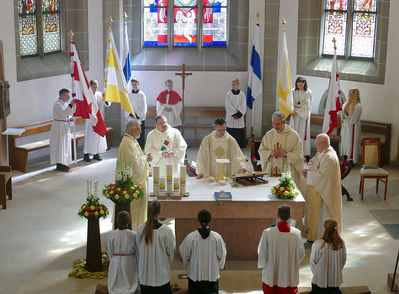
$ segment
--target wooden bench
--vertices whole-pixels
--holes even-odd
[[[19,136],[12,135],[8,136],[9,144],[9,152],[10,164],[13,168],[25,173],[27,171],[27,167],[28,153],[34,151],[49,148],[49,138],[33,142],[20,145],[16,145],[16,140],[19,138],[31,136],[39,134],[44,133],[50,132],[53,119],[43,121],[24,125],[17,127],[18,128],[24,128],[25,132]],[[107,133],[106,131],[107,141],[107,145],[108,149],[112,146],[112,136],[113,130],[111,127],[107,127]],[[78,142],[85,137],[85,131],[76,132],[76,142]],[[77,118],[76,123],[77,125],[85,123],[85,119],[81,118]],[[73,142],[74,137],[72,133],[71,143],[73,147]]]
[[[381,138],[381,164],[385,165],[389,164],[390,156],[391,130],[391,123],[384,123],[365,120],[361,120],[361,138],[368,137],[377,136]],[[315,139],[317,135],[321,133],[321,128],[323,124],[324,114],[311,114],[310,123],[311,130],[310,135],[312,139]],[[333,146],[335,150],[339,151],[339,144],[341,141],[341,121],[338,116],[338,125],[330,136],[331,145]],[[312,130],[312,126],[318,125],[320,130]]]
[[[224,107],[205,107],[200,106],[196,107],[185,107],[184,112],[185,123],[184,124],[184,129],[186,130],[190,129],[194,131],[194,146],[196,143],[198,130],[213,130],[213,121],[208,123],[199,122],[199,118],[213,118],[214,120],[218,118],[225,118],[226,114]],[[146,129],[155,129],[155,121],[154,119],[157,115],[155,106],[149,106],[147,112],[147,118],[145,126]]]

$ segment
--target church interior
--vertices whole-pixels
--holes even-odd
[[[100,189],[114,181],[118,147],[125,132],[126,119],[120,104],[114,103],[105,109],[104,119],[107,129],[108,150],[102,154],[102,161],[84,162],[83,157],[83,136],[78,138],[76,150],[77,157],[67,173],[58,171],[50,162],[48,142],[54,104],[62,87],[72,90],[70,44],[71,34],[88,80],[98,80],[98,90],[104,92],[108,49],[107,36],[111,25],[117,51],[121,57],[126,25],[130,52],[131,75],[140,81],[140,89],[146,93],[148,110],[143,133],[148,134],[154,127],[157,94],[164,89],[164,81],[171,79],[177,92],[184,95],[183,135],[187,145],[187,163],[196,162],[200,141],[211,132],[213,122],[224,111],[226,92],[230,90],[232,81],[239,78],[241,90],[247,94],[254,34],[258,23],[262,95],[256,98],[252,110],[247,108],[245,123],[247,146],[242,149],[247,161],[245,166],[251,170],[251,135],[260,140],[272,126],[272,114],[279,109],[280,78],[283,50],[283,37],[286,35],[291,86],[299,75],[305,78],[312,93],[310,132],[321,132],[333,58],[332,36],[336,37],[340,89],[346,100],[350,89],[359,89],[362,108],[362,137],[377,137],[381,139],[380,157],[382,166],[389,174],[385,201],[383,183],[378,187],[375,180],[365,180],[362,200],[359,191],[362,164],[360,155],[352,169],[341,182],[354,201],[342,197],[343,231],[342,238],[346,243],[347,261],[343,271],[344,287],[348,287],[347,293],[391,293],[386,278],[394,271],[399,245],[399,103],[396,83],[399,67],[396,50],[399,46],[399,22],[393,14],[399,10],[399,2],[395,0],[320,0],[249,0],[169,1],[168,9],[175,12],[175,19],[164,22],[155,41],[147,41],[155,25],[147,14],[155,13],[155,23],[160,23],[160,8],[149,8],[162,0],[8,0],[0,3],[0,75],[1,91],[8,92],[9,104],[1,101],[0,130],[23,128],[37,130],[24,136],[2,135],[0,145],[0,181],[8,175],[12,178],[12,197],[0,202],[0,293],[95,293],[97,284],[107,285],[107,277],[96,279],[68,277],[75,260],[86,258],[87,220],[78,216],[79,209],[86,199],[86,181],[98,181]],[[221,293],[262,293],[262,273],[255,260],[230,260],[227,248],[227,262],[220,274],[219,289]],[[206,37],[206,6],[219,3],[225,11],[225,40],[215,44]],[[185,7],[198,5],[202,20],[195,20],[196,36],[188,38],[189,46],[174,35],[179,30],[185,35],[185,27],[180,28],[177,21],[179,6]],[[299,271],[299,294],[311,288],[312,276],[309,261],[311,247],[304,238],[306,254]],[[178,277],[185,272],[177,249],[171,267],[171,283],[182,289],[187,288],[187,280]],[[111,217],[114,204],[100,194],[100,201],[110,208],[110,217],[100,220],[101,248],[105,252],[107,234],[113,227]],[[367,14],[370,23],[356,24],[357,6],[360,2],[377,8]],[[343,5],[347,18],[338,18],[328,23],[328,5]],[[367,36],[359,41],[354,37],[362,24]],[[333,140],[340,135],[336,131],[330,137],[332,145],[339,152],[339,144]],[[183,79],[175,73],[182,73],[182,64],[190,74]],[[164,223],[174,230],[175,220],[168,217]],[[76,132],[84,133],[84,124],[76,122]],[[38,13],[22,13],[30,4]],[[315,140],[312,135],[311,156],[316,154]],[[5,184],[0,183],[0,188],[6,191]],[[22,153],[17,146],[26,146]],[[47,18],[52,18],[52,29]]]

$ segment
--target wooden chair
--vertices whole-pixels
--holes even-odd
[[[362,167],[360,171],[361,175],[360,182],[359,193],[361,193],[361,200],[363,200],[364,188],[364,180],[368,178],[376,178],[376,193],[378,193],[379,181],[385,182],[384,202],[386,199],[388,180],[389,173],[385,170],[381,168],[380,155],[380,138],[376,137],[367,137],[362,139],[363,152],[362,153]]]
[[[6,199],[7,194],[10,200],[12,200],[12,185],[11,168],[8,166],[0,166],[0,205],[4,206],[3,207],[3,209],[7,209]]]

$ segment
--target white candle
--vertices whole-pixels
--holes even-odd
[[[174,192],[179,192],[180,186],[180,178],[174,178],[173,189]]]
[[[186,193],[186,167],[187,166],[183,165],[181,166],[180,167],[180,195],[184,196]]]
[[[166,171],[167,179],[166,177],[167,183],[167,192],[170,193],[172,192],[173,173],[173,165],[171,164],[167,164],[166,167]]]
[[[165,191],[166,183],[165,185],[166,179],[163,177],[161,177],[160,180],[160,185],[159,183],[160,191],[163,192]]]
[[[153,192],[155,196],[159,196],[160,186],[160,167],[156,165],[154,165],[153,168]]]

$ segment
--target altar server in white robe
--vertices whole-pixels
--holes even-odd
[[[362,111],[362,106],[360,103],[360,95],[358,89],[350,89],[349,92],[349,98],[343,106],[342,115],[341,142],[341,149],[340,151],[341,155],[345,155],[356,163],[359,161],[360,150],[361,128],[361,122],[360,122]]]
[[[182,103],[182,99],[178,93],[173,88],[173,81],[169,79],[165,81],[166,89],[160,92],[160,93],[156,99],[156,107],[157,115],[163,115],[167,120],[172,127],[176,128],[180,128],[181,124],[182,124],[181,115],[183,105]]]
[[[316,137],[316,144],[317,154],[309,161],[308,168],[303,171],[303,175],[307,178],[306,209],[305,219],[308,236],[308,241],[314,241],[322,236],[323,232],[323,223],[325,219],[333,217],[338,223],[338,232],[342,232],[342,201],[341,178],[340,164],[336,152],[330,145],[329,136],[323,133]]]
[[[139,143],[141,148],[144,149],[145,145],[145,121],[147,113],[147,102],[145,93],[139,88],[139,82],[137,78],[133,78],[131,81],[132,87],[132,91],[128,95],[129,99],[137,118],[141,123],[141,127],[143,131],[140,136],[137,140]],[[125,112],[125,118],[127,122],[129,120],[135,117],[129,112]]]
[[[51,128],[49,140],[50,144],[50,163],[57,165],[56,169],[60,171],[69,172],[70,168],[68,167],[72,162],[72,149],[71,144],[70,121],[75,109],[75,102],[74,98],[68,105],[68,101],[70,97],[69,90],[65,89],[61,89],[59,92],[59,99],[55,103],[53,107],[53,120]]]
[[[184,164],[185,153],[187,148],[187,145],[183,137],[179,131],[169,125],[167,119],[162,115],[160,115],[155,118],[156,128],[149,133],[146,140],[145,149],[146,153],[152,153],[153,157],[152,164],[160,166],[160,177],[166,177],[166,164],[173,164],[173,176],[179,177],[179,166]]]
[[[245,131],[244,133],[245,125],[244,116],[246,112],[246,96],[243,91],[239,90],[239,79],[232,80],[232,89],[227,92],[225,100],[226,119],[227,131],[228,133],[235,138],[240,148],[245,148]]]
[[[310,258],[310,266],[313,274],[312,283],[312,290],[310,294],[326,293],[331,294],[341,294],[339,287],[343,282],[342,271],[346,262],[346,247],[344,242],[338,234],[337,225],[338,225],[336,221],[332,219],[327,219],[324,223],[324,233],[321,239],[319,239],[313,243]]]
[[[294,179],[295,183],[302,193],[305,189],[301,172],[302,172],[304,165],[304,161],[302,143],[298,133],[289,126],[285,124],[285,116],[283,112],[275,112],[272,116],[272,120],[273,128],[264,135],[258,151],[260,156],[261,162],[262,170],[266,172],[271,176],[276,174],[279,175],[285,170],[290,169],[292,175]]]
[[[161,204],[157,201],[149,202],[148,209],[148,218],[145,224],[142,224],[137,231],[136,242],[138,250],[139,268],[139,280],[141,292],[143,294],[159,293],[172,294],[170,282],[171,274],[170,269],[170,265],[173,261],[176,244],[175,243],[175,237],[172,230],[167,226],[162,224],[158,221],[161,211]]]
[[[147,217],[147,206],[148,198],[146,188],[146,183],[149,172],[149,164],[152,160],[152,154],[150,153],[144,154],[136,139],[140,136],[141,130],[139,120],[133,119],[126,124],[126,132],[122,139],[118,150],[117,161],[117,167],[116,174],[118,171],[118,167],[125,165],[132,167],[132,180],[134,184],[138,184],[142,186],[144,194],[143,198],[132,201],[130,205],[131,217],[131,225],[133,230],[137,230],[138,226],[146,221]]]
[[[101,153],[104,153],[107,149],[107,143],[106,136],[103,137],[94,132],[90,119],[85,119],[85,128],[84,149],[83,151],[84,155],[84,159],[87,163],[91,161],[90,154],[93,154],[93,159],[98,161],[102,161]],[[99,91],[97,91],[98,85],[98,80],[90,80],[90,87],[94,95],[94,97],[97,103],[98,109],[100,109],[101,114],[104,120],[104,106],[108,108],[111,104],[111,102],[102,102],[103,94]]]
[[[237,142],[230,134],[226,132],[226,123],[224,119],[216,119],[214,125],[214,131],[202,139],[197,158],[197,178],[218,177],[220,174],[220,166],[216,163],[216,159],[229,159],[230,163],[225,166],[224,174],[228,177],[239,173],[252,172],[245,167],[246,161],[242,152]]]
[[[225,243],[221,235],[213,231],[208,227],[211,220],[211,213],[205,209],[199,211],[197,218],[200,224],[200,227],[186,236],[179,248],[183,263],[183,267],[187,269],[188,281],[188,293],[218,293],[219,290],[218,281],[220,277],[220,269],[224,268],[227,252]]]
[[[312,93],[308,87],[306,79],[302,77],[297,77],[295,84],[295,89],[293,90],[294,110],[291,115],[290,125],[299,135],[301,139],[303,147],[303,155],[309,159],[310,154],[310,117],[311,113]]]
[[[287,222],[291,216],[291,207],[283,205],[278,208],[278,215],[279,221],[278,225],[264,230],[262,234],[258,248],[258,267],[262,269],[262,287],[265,294],[280,293],[289,294],[293,294],[297,293],[297,287],[299,283],[299,266],[305,255],[305,251],[301,235],[301,231],[295,228],[290,226]]]
[[[110,259],[108,274],[108,291],[112,294],[126,293],[133,294],[136,290],[138,286],[138,266],[136,242],[136,233],[128,229],[128,225],[130,221],[130,217],[129,213],[125,211],[121,211],[117,217],[118,228],[108,233],[107,239],[109,260]]]

